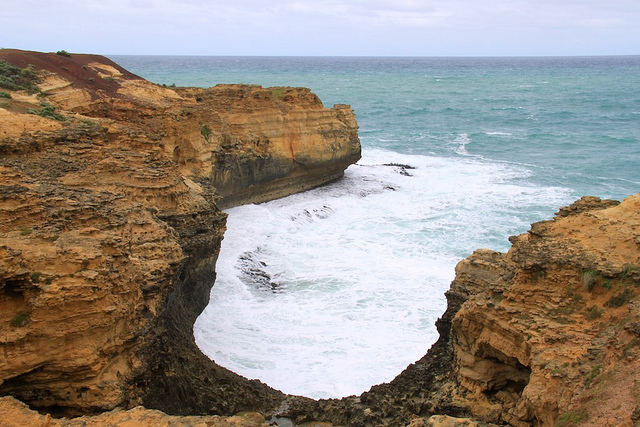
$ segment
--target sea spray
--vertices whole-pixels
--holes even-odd
[[[318,189],[260,205],[248,205],[229,210],[228,226],[217,266],[218,277],[211,294],[211,302],[194,327],[198,346],[217,363],[250,378],[257,378],[285,392],[319,398],[359,394],[375,384],[391,380],[409,364],[420,358],[438,337],[434,324],[445,308],[444,293],[453,277],[455,263],[480,246],[500,250],[508,248],[507,236],[525,231],[530,221],[549,216],[548,204],[559,205],[568,200],[568,189],[536,186],[525,181],[530,172],[523,167],[474,159],[405,155],[382,150],[366,150],[360,163],[349,168],[342,180]]]
[[[260,379],[286,391],[318,397],[357,393],[392,377],[423,354],[436,337],[434,322],[444,309],[443,293],[448,287],[457,262],[479,247],[507,250],[508,236],[525,232],[531,222],[550,218],[557,209],[584,195],[621,199],[640,191],[640,159],[638,126],[640,114],[640,56],[614,57],[522,58],[172,57],[124,56],[115,58],[119,64],[157,83],[206,86],[222,83],[248,83],[266,86],[302,86],[311,88],[325,104],[347,103],[356,111],[365,157],[358,166],[351,167],[343,180],[317,190],[267,204],[232,209],[217,270],[218,275],[210,305],[194,327],[199,346],[216,361],[247,376]]]

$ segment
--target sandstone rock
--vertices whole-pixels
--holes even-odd
[[[0,412],[3,416],[2,426],[7,427],[101,427],[105,426],[140,427],[265,427],[269,425],[261,414],[249,413],[231,417],[207,416],[189,416],[185,417],[171,416],[156,410],[149,410],[141,407],[137,407],[130,410],[124,410],[118,409],[94,416],[85,416],[72,419],[55,419],[48,415],[42,415],[30,409],[24,404],[11,397],[2,397],[0,401]]]
[[[340,105],[328,110],[309,89],[247,86],[221,86],[209,89],[161,87],[143,80],[104,57],[92,55],[60,55],[2,49],[0,58],[22,68],[33,64],[43,95],[12,91],[12,97],[0,109],[0,338],[0,393],[13,395],[34,406],[70,416],[143,403],[177,414],[211,413],[231,414],[248,409],[267,411],[283,399],[283,394],[256,381],[249,381],[215,365],[196,348],[191,327],[206,304],[215,278],[215,262],[225,227],[225,214],[215,205],[262,201],[298,192],[340,177],[347,166],[360,158],[356,119],[349,107]]]
[[[349,107],[326,108],[306,89],[224,86],[208,89],[159,87],[140,79],[105,58],[88,55],[58,56],[0,49],[0,56],[22,67],[34,63],[51,103],[66,121],[26,113],[41,102],[34,93],[15,93],[7,107],[0,108],[0,297],[0,394],[11,394],[43,410],[70,415],[109,411],[93,418],[57,419],[35,413],[9,396],[0,400],[3,418],[20,425],[263,425],[265,417],[251,414],[249,418],[175,417],[136,406],[140,404],[174,414],[233,414],[250,410],[298,424],[330,426],[471,425],[551,426],[556,424],[637,426],[640,363],[640,193],[620,203],[586,197],[559,211],[554,219],[533,224],[526,234],[512,237],[508,254],[481,249],[459,263],[447,297],[447,309],[436,325],[441,336],[424,357],[409,366],[392,382],[372,387],[369,392],[339,400],[313,400],[280,393],[259,382],[246,380],[209,361],[193,344],[192,323],[206,304],[215,275],[214,266],[226,219],[218,207],[270,198],[309,188],[336,177],[359,156],[356,121]]]
[[[530,233],[512,239],[513,246],[492,276],[506,279],[487,282],[485,254],[477,253],[460,263],[452,289],[461,288],[474,290],[455,317],[451,334],[455,353],[455,370],[459,381],[469,392],[472,413],[485,407],[488,400],[503,407],[497,418],[512,425],[531,422],[541,425],[553,425],[560,416],[594,420],[613,415],[629,420],[634,406],[634,382],[640,378],[638,359],[625,356],[639,345],[633,333],[637,316],[633,303],[639,293],[640,283],[634,274],[640,265],[640,251],[633,240],[640,230],[640,195],[635,195],[620,204],[597,200],[596,209],[575,208],[570,215],[558,215],[555,220],[534,224]],[[615,392],[615,405],[603,397]],[[496,287],[503,290],[495,299]],[[595,199],[586,199],[590,208]],[[583,199],[572,207],[586,203]],[[590,277],[585,287],[585,275]]]

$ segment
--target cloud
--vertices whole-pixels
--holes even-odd
[[[640,2],[636,0],[419,0],[272,0],[268,2],[255,0],[66,0],[22,0],[7,3],[0,18],[1,41],[5,46],[41,50],[70,50],[109,53],[197,54],[336,55],[468,55],[640,53]]]

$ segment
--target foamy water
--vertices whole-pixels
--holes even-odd
[[[284,391],[316,397],[358,394],[376,383],[390,380],[408,364],[421,357],[436,338],[435,321],[443,312],[445,303],[443,295],[453,277],[455,264],[477,248],[508,249],[508,236],[525,232],[531,222],[550,218],[559,207],[585,195],[621,199],[640,191],[638,106],[640,102],[640,57],[513,58],[179,57],[124,57],[114,58],[135,73],[162,84],[211,86],[220,83],[248,83],[269,86],[288,85],[310,87],[326,104],[349,103],[356,113],[365,157],[360,165],[351,167],[343,180],[325,188],[262,205],[232,209],[217,270],[219,275],[212,294],[212,303],[194,326],[198,344],[213,360],[251,378],[258,378]],[[388,166],[384,163],[407,164],[417,169]]]
[[[211,302],[193,328],[198,346],[217,363],[249,378],[257,378],[284,392],[317,398],[338,397],[362,393],[373,385],[394,379],[406,366],[423,356],[438,336],[434,324],[446,307],[444,295],[454,275],[454,264],[480,246],[504,251],[508,246],[507,236],[526,231],[530,222],[550,216],[549,206],[560,206],[571,198],[569,189],[531,185],[527,179],[531,172],[523,166],[483,161],[476,158],[450,158],[409,155],[380,150],[367,150],[359,164],[350,167],[342,180],[322,188],[264,204],[243,206],[229,210],[228,226],[217,266],[218,278],[211,294]],[[463,137],[451,149],[457,151],[467,143]]]

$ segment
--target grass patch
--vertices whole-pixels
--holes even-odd
[[[588,415],[585,409],[578,409],[580,410],[569,411],[564,413],[560,415],[556,421],[555,427],[566,427],[575,426],[579,424],[587,419]]]
[[[626,264],[623,268],[623,273],[627,276],[629,276],[636,272],[640,271],[640,265]]]
[[[10,98],[12,98],[11,94],[10,94],[6,92],[0,91],[0,98],[12,99]]]
[[[4,60],[0,60],[0,88],[11,90],[24,90],[30,93],[34,93],[39,91],[36,85],[39,81],[33,65],[22,69],[11,64]]]
[[[271,91],[272,97],[277,98],[282,98],[286,90],[286,88],[284,87],[273,87],[275,88],[271,88]]]
[[[589,270],[590,271],[585,271],[583,274],[583,286],[590,292],[592,291],[596,284],[596,279],[597,275],[598,274],[593,271]]]
[[[25,236],[29,235],[32,233],[32,229],[26,226],[22,226],[20,229],[20,235]]]
[[[36,284],[40,282],[39,281],[40,273],[36,272],[34,272],[33,274],[32,272],[31,279],[32,283]]]
[[[500,303],[503,299],[504,297],[503,293],[495,293],[491,295],[491,297],[496,303]]]
[[[628,343],[627,343],[623,349],[623,356],[626,357],[630,356],[631,353],[633,349],[639,346],[640,346],[640,338],[636,337],[635,337]]]
[[[601,365],[595,365],[585,380],[585,385],[586,387],[590,387],[593,383],[596,377],[600,374],[601,370]]]
[[[596,306],[592,306],[588,308],[587,308],[586,312],[585,317],[588,320],[595,320],[601,317],[604,312],[604,310]]]

